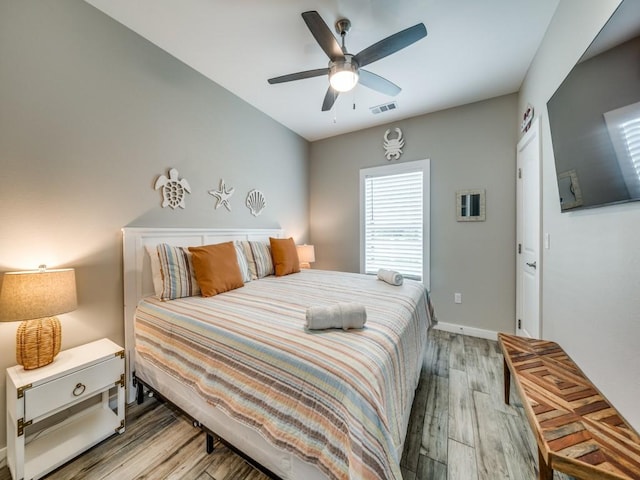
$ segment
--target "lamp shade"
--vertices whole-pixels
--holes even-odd
[[[74,269],[59,269],[55,270],[12,272],[5,273],[0,296],[0,321],[15,321],[35,319],[50,317],[75,310],[77,306],[76,286]]]
[[[309,268],[309,264],[315,262],[315,254],[314,245],[296,245],[300,265]]]

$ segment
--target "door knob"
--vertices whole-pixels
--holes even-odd
[[[536,261],[535,261],[531,263],[527,262],[526,265],[535,269],[537,268]]]

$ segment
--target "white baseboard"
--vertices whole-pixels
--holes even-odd
[[[2,468],[6,466],[6,462],[7,448],[5,447],[1,448],[0,449],[0,468]]]
[[[489,330],[482,329],[460,325],[448,323],[438,322],[434,327],[435,329],[444,331],[448,332],[466,335],[492,340],[497,340],[497,332]]]

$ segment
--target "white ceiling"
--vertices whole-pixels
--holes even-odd
[[[560,0],[236,0],[85,0],[113,18],[303,137],[311,141],[518,91],[525,74]],[[404,90],[395,97],[388,97],[359,85],[353,91],[341,95],[330,112],[321,112],[321,106],[328,84],[326,76],[273,85],[267,83],[268,78],[300,71],[326,67],[329,61],[305,25],[300,13],[316,9],[333,32],[336,19],[347,17],[353,24],[345,42],[349,52],[354,54],[382,39],[417,23],[424,22],[428,33],[427,37],[399,52],[369,65],[367,69],[392,81]],[[393,101],[397,101],[397,110],[377,115],[371,114],[370,107]]]

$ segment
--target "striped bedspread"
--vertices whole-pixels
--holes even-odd
[[[163,302],[152,298],[141,300],[136,313],[136,353],[188,386],[212,405],[257,431],[271,443],[316,466],[331,479],[401,479],[398,451],[404,440],[406,412],[411,406],[421,367],[420,357],[432,316],[428,294],[420,283],[407,280],[399,287],[389,285],[371,276],[315,270],[304,270],[300,273],[281,277],[268,277],[248,283],[242,288],[210,298],[192,297]],[[362,330],[304,331],[307,307],[329,305],[345,301],[357,302],[366,306],[367,322]]]

